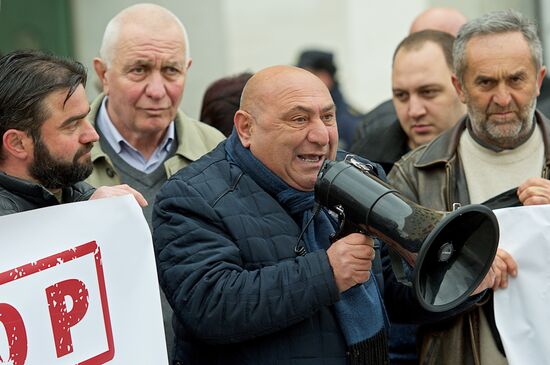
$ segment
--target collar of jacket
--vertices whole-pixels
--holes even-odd
[[[37,205],[42,205],[46,202],[52,204],[59,203],[53,194],[41,185],[33,183],[32,182],[8,175],[2,172],[0,175],[0,186],[1,186],[8,191],[20,196]]]
[[[447,164],[456,154],[460,137],[466,127],[467,116],[465,116],[450,129],[446,131],[436,138],[426,146],[424,151],[420,157],[414,165],[416,168],[424,168],[439,164]],[[539,111],[535,111],[535,119],[542,131],[545,150],[545,163],[547,167],[550,165],[550,150],[549,145],[550,137],[548,133],[550,132],[550,120],[543,115]]]
[[[368,122],[363,129],[364,136],[359,139],[352,147],[350,152],[357,154],[371,160],[379,163],[392,165],[397,161],[405,154],[409,151],[407,143],[408,139],[400,124],[398,119],[393,119],[389,121],[384,117],[379,119],[374,119]]]
[[[27,180],[8,175],[3,172],[0,172],[0,189],[2,188],[11,194],[16,195],[34,204],[39,207],[59,204],[59,202],[53,194],[43,186]],[[63,188],[62,189],[62,198],[68,202],[88,200],[95,191],[90,185],[84,182],[79,182],[72,186]]]
[[[175,154],[191,161],[194,161],[201,157],[203,153],[201,149],[194,148],[197,140],[192,137],[197,135],[192,130],[194,126],[186,121],[191,119],[178,109],[175,120],[175,127],[178,145]],[[105,96],[102,92],[91,104],[91,110],[88,119],[95,128],[95,123],[102,101]],[[93,144],[94,145],[91,151],[91,155],[92,161],[102,158],[110,160],[106,153],[101,148],[99,142]]]

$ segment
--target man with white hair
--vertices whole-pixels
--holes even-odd
[[[215,129],[188,117],[178,109],[183,93],[188,70],[192,63],[185,28],[174,14],[161,6],[150,4],[138,4],[122,10],[107,25],[100,51],[100,57],[93,60],[94,68],[103,86],[103,93],[93,102],[90,117],[100,135],[100,141],[91,152],[95,170],[87,181],[93,185],[113,185],[124,182],[141,192],[147,200],[152,202],[157,191],[167,178],[180,169],[212,149],[223,139],[223,135]],[[150,225],[152,211],[148,208],[143,211]]]
[[[190,118],[178,110],[182,97],[188,70],[192,62],[189,51],[189,44],[185,28],[175,15],[163,7],[152,4],[137,4],[122,10],[107,24],[100,51],[100,57],[94,59],[93,64],[96,72],[103,85],[103,93],[92,103],[89,120],[94,124],[101,140],[92,148],[93,173],[86,181],[95,186],[126,183],[143,194],[148,201],[153,202],[157,192],[168,177],[214,148],[224,137],[218,130]],[[169,353],[171,357],[173,338],[171,331],[171,309],[163,297],[163,310]],[[145,217],[151,227],[151,205],[144,209]]]

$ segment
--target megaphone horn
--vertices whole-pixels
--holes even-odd
[[[461,207],[451,212],[444,212],[426,208],[410,201],[372,173],[371,168],[349,155],[344,161],[325,161],[319,173],[315,186],[315,197],[318,203],[332,210],[340,210],[344,212],[346,221],[364,231],[369,232],[388,244],[390,248],[396,252],[413,268],[412,282],[416,297],[424,308],[433,312],[440,312],[454,308],[464,302],[479,285],[489,270],[496,254],[499,236],[498,224],[494,213],[488,208],[482,205],[474,204]]]

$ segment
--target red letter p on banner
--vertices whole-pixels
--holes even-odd
[[[49,310],[56,350],[57,356],[59,358],[72,352],[73,350],[73,345],[70,331],[72,327],[82,320],[88,309],[88,291],[82,281],[75,279],[68,279],[50,286],[46,290],[47,299],[49,304]],[[69,310],[67,305],[66,296],[72,300],[72,308]]]

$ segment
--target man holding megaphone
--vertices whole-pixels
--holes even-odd
[[[169,179],[157,196],[153,217],[155,247],[161,284],[175,313],[176,359],[187,364],[261,364],[282,363],[305,364],[387,364],[387,319],[373,264],[379,263],[373,238],[360,232],[333,237],[337,223],[335,217],[315,202],[314,189],[321,167],[325,161],[335,159],[338,138],[334,104],[326,87],[316,76],[302,69],[286,66],[274,66],[256,73],[245,86],[232,135],[214,150]],[[432,314],[424,310],[412,295],[405,295],[402,304],[417,319],[438,319],[449,314]],[[480,290],[493,284],[494,276],[489,275]]]

